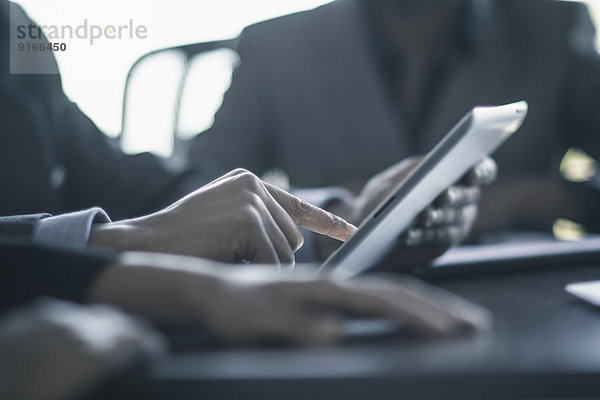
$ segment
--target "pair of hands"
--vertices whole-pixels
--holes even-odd
[[[303,243],[297,224],[343,241],[357,229],[343,219],[309,204],[288,193],[261,181],[247,171],[237,169],[189,195],[165,210],[144,217],[102,225],[94,230],[89,243],[126,250],[142,250],[142,253],[122,253],[121,259],[99,277],[89,295],[90,301],[111,303],[131,312],[143,315],[163,326],[205,327],[220,336],[235,340],[245,340],[268,336],[308,344],[328,343],[337,340],[341,333],[341,323],[348,313],[385,317],[401,321],[418,332],[433,335],[442,335],[457,331],[481,328],[489,325],[489,315],[483,309],[423,283],[359,277],[350,281],[339,281],[321,277],[298,278],[273,274],[272,265],[242,269],[197,258],[201,257],[228,262],[246,261],[292,265],[294,253]],[[451,187],[419,218],[406,236],[406,246],[434,242],[446,246],[463,236],[474,220],[479,185],[490,181],[495,175],[495,163],[486,160],[467,175],[460,186]],[[360,222],[410,171],[417,162],[410,160],[393,167],[372,179],[351,207],[348,216]],[[191,257],[146,253],[146,251],[183,254]]]
[[[343,323],[352,315],[386,318],[400,322],[418,333],[429,336],[440,336],[490,327],[491,317],[487,311],[456,296],[413,279],[360,277],[345,281],[313,276],[298,277],[273,274],[272,264],[242,268],[205,260],[209,258],[229,262],[246,261],[292,265],[293,253],[304,243],[297,224],[342,241],[357,229],[341,218],[311,205],[286,192],[263,182],[247,171],[236,170],[189,195],[165,210],[140,218],[96,226],[89,244],[126,250],[141,250],[145,252],[125,252],[99,276],[88,293],[88,301],[114,304],[126,311],[144,316],[160,326],[171,327],[202,328],[234,342],[268,338],[308,345],[321,345],[338,341],[343,336]],[[0,325],[0,385],[12,398],[59,399],[84,393],[150,355],[159,354],[165,347],[153,329],[114,309],[51,304],[17,314]],[[404,238],[406,246],[428,243],[451,243],[465,235],[474,219],[479,184],[487,182],[495,172],[494,165],[482,163],[465,178],[466,185],[451,188],[419,218]],[[408,160],[374,177],[346,211],[349,219],[358,223],[376,207],[415,166],[415,160]],[[174,253],[195,256],[189,257],[158,253]],[[27,365],[27,371],[14,367]]]
[[[320,234],[319,249],[323,259],[356,231],[356,227],[344,219],[358,224],[378,206],[416,166],[420,159],[410,157],[375,176],[366,184],[361,194],[351,202],[339,205],[332,210],[343,218],[325,211],[259,179],[248,171],[238,169],[210,183],[163,210],[145,217],[94,226],[89,244],[123,250],[135,250],[188,255],[231,263],[247,261],[292,266],[294,261],[293,253],[301,247],[304,239],[297,226],[301,226]],[[492,159],[486,159],[470,171],[460,183],[447,189],[431,206],[427,208],[404,235],[398,258],[412,260],[410,253],[425,247],[424,259],[431,259],[467,236],[476,218],[480,187],[493,181],[496,176],[496,166]],[[431,244],[442,250],[430,252]],[[336,239],[328,242],[325,236]]]

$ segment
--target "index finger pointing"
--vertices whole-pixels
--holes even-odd
[[[271,195],[284,209],[290,216],[296,224],[316,233],[323,234],[336,239],[343,241],[347,240],[357,229],[355,226],[349,223],[342,218],[309,203],[275,186],[268,183],[263,183]]]

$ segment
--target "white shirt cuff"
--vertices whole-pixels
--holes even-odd
[[[33,237],[34,242],[38,243],[62,246],[83,247],[87,245],[91,231],[91,227],[94,222],[106,223],[111,221],[107,214],[100,208],[96,207],[90,209],[51,217],[45,218],[37,222],[34,228]]]

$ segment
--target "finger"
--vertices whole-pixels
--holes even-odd
[[[254,202],[254,209],[256,212],[255,220],[259,228],[258,237],[260,242],[256,244],[257,253],[256,256],[272,258],[272,251],[276,256],[272,262],[289,265],[294,263],[294,258],[292,249],[287,239],[261,199],[257,196]],[[259,262],[266,262],[256,258],[250,261]]]
[[[401,242],[406,246],[413,247],[427,245],[452,245],[461,241],[465,235],[465,228],[461,225],[449,225],[442,228],[410,228],[403,233],[401,237]]]
[[[395,306],[396,310],[391,310],[395,314],[401,316],[405,313],[411,314],[414,323],[426,329],[425,333],[429,332],[435,334],[451,334],[458,331],[471,331],[479,329],[488,329],[491,325],[491,314],[486,310],[461,298],[443,290],[425,283],[414,278],[403,277],[402,279],[388,277],[384,280],[371,278],[374,282],[366,290],[390,302]]]
[[[463,227],[465,228],[467,234],[469,233],[477,218],[479,212],[479,208],[476,204],[472,204],[462,208],[462,216],[463,218],[461,222]]]
[[[256,212],[256,216],[254,218],[254,224],[255,230],[254,234],[249,236],[248,240],[250,240],[246,247],[246,253],[241,255],[236,255],[239,260],[250,261],[255,263],[276,264],[280,264],[280,260],[277,251],[270,238],[266,228],[258,212]]]
[[[413,292],[413,295],[422,297],[424,301],[429,301],[433,307],[441,308],[448,313],[457,319],[459,323],[459,328],[470,330],[485,330],[490,328],[492,324],[492,316],[490,312],[484,308],[440,288],[428,284],[422,281],[412,277],[403,276],[400,280],[395,277],[387,277],[386,281],[391,284],[397,284],[401,285],[407,290]],[[389,290],[394,291],[391,287]]]
[[[426,297],[406,288],[399,284],[383,283],[379,279],[373,283],[363,280],[357,280],[340,282],[325,279],[313,281],[308,287],[299,285],[288,289],[288,295],[313,302],[322,307],[326,307],[346,313],[359,314],[367,316],[380,316],[389,317],[404,323],[411,328],[424,334],[438,336],[450,333],[463,324],[465,319],[460,313],[450,312]]]
[[[425,209],[419,216],[417,219],[417,227],[428,228],[437,227],[445,225],[459,224],[462,220],[462,208],[435,208],[431,206]]]
[[[280,230],[287,240],[290,248],[294,252],[301,248],[304,242],[304,238],[297,226],[295,222],[290,215],[270,193],[267,189],[264,182],[260,181],[261,189],[260,194],[265,206]]]
[[[326,235],[339,240],[344,241],[348,239],[358,229],[354,226],[343,219],[311,204],[303,200],[268,183],[264,183],[265,187],[273,197],[291,217],[296,224],[314,232]]]
[[[438,207],[461,207],[470,204],[477,203],[481,195],[481,191],[479,187],[455,186],[451,186],[442,193],[433,203]]]
[[[423,230],[415,227],[411,227],[402,233],[400,240],[402,244],[406,246],[413,247],[418,246],[422,241]]]
[[[294,307],[294,304],[288,304],[284,307],[279,305],[269,308],[268,312],[249,313],[236,322],[239,328],[224,330],[225,336],[231,340],[242,341],[261,339],[273,339],[310,346],[329,344],[336,342],[341,336],[341,327],[339,322],[336,318],[318,316],[305,313]]]
[[[429,228],[440,227],[448,225],[463,225],[473,222],[477,214],[477,205],[473,204],[469,204],[459,208],[446,207],[444,208],[435,208],[431,206],[426,209],[418,216],[416,228]]]
[[[288,241],[289,247],[294,251],[298,250],[303,244],[304,240],[302,234],[290,216],[277,202],[267,190],[263,181],[247,170],[241,169],[236,169],[218,179],[225,181],[229,181],[234,184],[237,190],[243,189],[243,193],[250,196],[249,202],[255,207],[262,211],[265,207],[270,215],[272,220],[278,225],[279,229]]]
[[[462,180],[462,183],[469,186],[483,186],[488,185],[495,181],[497,177],[498,170],[496,162],[491,158],[487,157],[479,163],[468,172],[467,173]]]

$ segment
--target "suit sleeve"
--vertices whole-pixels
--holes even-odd
[[[39,244],[83,248],[87,246],[93,223],[106,223],[111,221],[108,215],[101,208],[92,208],[90,209],[54,216],[47,214],[22,215],[0,217],[0,235],[5,235],[16,236],[33,242]]]
[[[0,217],[0,235],[5,236],[19,236],[19,237],[31,239],[33,235],[36,224],[41,220],[50,216],[50,214],[40,213],[40,214],[9,216]]]
[[[28,215],[0,217],[0,295],[0,311],[16,306],[41,296],[50,296],[72,301],[83,301],[89,287],[97,276],[114,257],[114,252],[96,250],[82,247],[50,245],[35,242],[35,236],[41,222],[66,217],[72,219],[76,214],[53,217],[49,214]],[[97,210],[89,210],[88,214],[97,213]]]
[[[81,302],[85,300],[86,292],[97,277],[115,257],[115,253],[86,250],[77,250],[62,248],[36,245],[28,241],[10,236],[0,236],[0,257],[3,261],[0,265],[0,312],[21,305],[41,296],[49,296],[71,301]]]

